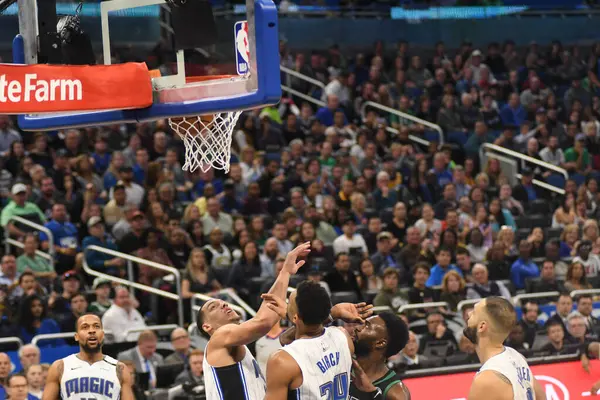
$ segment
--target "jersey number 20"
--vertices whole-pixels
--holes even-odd
[[[335,376],[333,381],[330,381],[320,386],[320,393],[324,400],[346,400],[348,396],[348,377],[347,373],[342,373]]]

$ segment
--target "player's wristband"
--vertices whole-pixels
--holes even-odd
[[[375,391],[367,393],[367,394],[371,396],[369,398],[372,400],[383,400],[382,393],[380,389],[376,389]]]

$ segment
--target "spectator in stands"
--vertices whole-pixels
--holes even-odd
[[[420,256],[421,250],[421,237],[420,230],[414,226],[409,226],[406,231],[406,242],[399,254],[399,260],[407,269],[416,264]]]
[[[179,327],[174,329],[171,333],[170,337],[171,343],[173,347],[174,352],[168,356],[164,360],[164,365],[177,364],[183,364],[186,368],[192,363],[188,364],[192,352],[191,345],[190,337],[187,330],[183,328]]]
[[[288,238],[288,234],[287,229],[283,223],[275,223],[272,232],[273,237],[276,239],[279,253],[286,254],[290,252],[293,248],[293,244]]]
[[[446,132],[466,132],[466,129],[463,125],[461,120],[460,115],[456,109],[455,104],[455,98],[449,94],[445,94],[442,99],[442,103],[437,115],[436,123]]]
[[[173,267],[180,269],[184,269],[188,261],[191,249],[189,242],[191,241],[187,233],[177,225],[171,232],[170,236],[168,238],[168,248],[167,253]],[[231,259],[228,264],[220,266],[224,267],[229,267],[232,261]],[[213,259],[212,262],[217,261]]]
[[[543,352],[547,352],[551,356],[555,355],[559,355],[575,353],[578,349],[575,347],[566,347],[565,334],[562,322],[559,322],[555,320],[550,320],[546,325],[546,329],[549,342],[540,349]]]
[[[429,344],[433,344],[445,341],[454,349],[456,349],[457,345],[456,339],[447,326],[443,316],[439,311],[432,311],[426,316],[427,326],[427,333],[421,336],[418,353],[420,354],[424,353]]]
[[[419,229],[421,237],[431,236],[437,233],[437,234],[441,233],[442,225],[441,221],[435,218],[435,214],[433,209],[431,205],[426,203],[422,207],[421,214],[421,218],[416,222],[414,226]]]
[[[257,246],[255,242],[249,241],[243,245],[241,258],[235,262],[227,279],[227,286],[234,288],[236,291],[244,296],[248,296],[249,294],[247,283],[250,279],[260,277],[262,272],[260,258]]]
[[[269,238],[265,243],[263,250],[263,252],[260,256],[261,272],[261,277],[275,277],[277,276],[275,268],[275,265],[279,252],[277,244],[277,240],[274,238]]]
[[[600,329],[600,320],[592,315],[593,307],[593,303],[592,296],[587,294],[583,294],[578,296],[577,301],[577,310],[583,317],[585,322],[587,335],[595,335],[597,336]]]
[[[469,156],[474,157],[478,156],[480,147],[486,143],[491,143],[494,141],[494,137],[488,132],[488,129],[484,121],[479,120],[475,124],[474,129],[474,133],[470,135],[466,142],[464,146],[465,153]]]
[[[592,242],[588,240],[582,240],[576,245],[577,256],[573,258],[572,262],[582,264],[585,269],[585,273],[586,277],[595,277],[599,275],[600,269],[600,256],[591,253],[592,247]]]
[[[370,259],[373,264],[375,271],[380,272],[388,268],[393,268],[397,270],[404,269],[399,259],[399,254],[394,252],[393,253],[392,235],[388,232],[382,232],[377,235],[377,252],[370,257]]]
[[[452,182],[448,182],[443,187],[443,191],[442,198],[435,206],[435,217],[441,220],[447,218],[447,213],[454,210],[458,207],[458,203],[456,199],[456,187]]]
[[[512,299],[509,291],[502,281],[490,281],[489,278],[488,268],[485,264],[479,263],[474,265],[472,272],[474,281],[472,286],[467,289],[467,299],[474,299],[485,298],[491,296],[500,296],[508,299]]]
[[[61,330],[64,332],[68,332],[75,331],[77,319],[88,312],[88,301],[83,293],[76,293],[70,297],[70,307],[71,313],[61,318],[60,322]]]
[[[3,256],[1,261],[0,270],[0,285],[12,286],[19,277],[17,270],[17,266],[15,257],[9,254]]]
[[[27,201],[27,197],[28,189],[26,185],[22,183],[17,183],[11,188],[12,197],[12,201],[1,210],[0,217],[0,226],[9,232],[12,237],[22,238],[26,232],[21,224],[19,228],[14,222],[11,222],[11,217],[18,216],[43,225],[46,221],[46,218],[38,206],[31,202]]]
[[[568,291],[588,289],[592,288],[591,284],[588,282],[585,273],[585,269],[581,263],[576,263],[574,262],[569,265],[569,268],[568,268],[564,285],[566,290]]]
[[[557,167],[563,167],[565,163],[565,157],[563,151],[560,147],[559,141],[557,136],[550,136],[548,140],[547,146],[542,149],[539,154],[541,160]],[[544,178],[548,176],[553,172],[549,171],[544,174]]]
[[[105,330],[113,333],[115,342],[123,342],[129,339],[134,339],[135,335],[126,335],[127,330],[145,328],[146,324],[141,314],[134,306],[134,300],[127,289],[124,287],[117,287],[115,290],[115,298],[113,303],[109,309],[105,312],[102,318],[102,323]]]
[[[464,278],[467,283],[473,282],[472,271],[473,263],[472,263],[469,251],[463,246],[459,246],[456,250],[456,265],[461,271]]]
[[[3,352],[0,352],[0,398],[5,398],[6,392],[6,388],[8,385],[8,378],[11,371],[11,361],[9,355]]]
[[[125,216],[125,207],[127,203],[125,183],[119,180],[113,188],[113,199],[106,204],[103,209],[103,216],[106,223],[109,227],[114,226],[119,220]]]
[[[41,365],[37,364],[33,365],[26,369],[26,376],[28,384],[28,398],[32,398],[32,400],[38,399],[42,399],[43,388],[42,384],[43,380],[42,376],[43,372]]]
[[[378,307],[381,306],[386,306],[396,311],[403,305],[408,304],[408,300],[406,292],[401,291],[399,287],[400,275],[397,269],[388,266],[383,272],[383,286],[373,300],[373,305]]]
[[[359,275],[359,284],[361,291],[365,292],[372,291],[379,291],[383,286],[383,279],[379,275],[376,270],[371,260],[367,259],[361,261]]]
[[[18,286],[13,288],[10,292],[9,302],[17,308],[23,297],[34,294],[36,294],[42,298],[45,298],[47,295],[47,291],[36,281],[35,277],[32,272],[27,271],[19,276],[18,281]]]
[[[485,258],[488,248],[484,242],[484,236],[481,230],[477,227],[467,232],[466,238],[466,247],[469,252],[471,259],[475,262],[483,262]],[[491,234],[491,226],[489,232]]]
[[[328,285],[332,293],[339,292],[352,292],[356,293],[358,300],[362,299],[362,295],[356,277],[352,271],[350,271],[350,258],[348,254],[344,252],[336,253],[335,260],[335,270],[332,271],[326,274],[324,280]]]
[[[78,274],[73,270],[64,273],[62,277],[62,292],[59,296],[56,292],[53,292],[48,301],[48,305],[55,319],[61,324],[63,319],[67,317],[71,314],[71,298],[80,291],[81,283]]]
[[[591,159],[588,149],[585,148],[585,142],[586,138],[585,134],[581,133],[576,136],[573,147],[568,148],[564,153],[565,159],[564,167],[568,172],[586,175],[591,172],[592,168]]]
[[[518,351],[521,353],[526,352],[529,348],[529,344],[525,340],[525,332],[523,326],[519,323],[517,323],[510,332],[505,344]]]
[[[445,274],[450,271],[456,271],[462,278],[462,273],[455,265],[451,264],[452,255],[448,248],[443,247],[439,247],[435,252],[437,264],[432,267],[430,276],[427,281],[426,286],[430,287],[434,286],[441,285]]]
[[[504,125],[515,126],[521,126],[523,122],[527,119],[527,112],[524,107],[520,103],[520,99],[518,93],[512,93],[509,97],[508,103],[501,109],[500,114],[501,119]]]
[[[399,355],[390,358],[389,364],[392,364],[394,370],[398,371],[415,370],[413,369],[426,368],[430,363],[430,359],[426,356],[418,353],[419,347],[419,342],[418,338],[414,332],[409,331],[409,337],[406,345]]]
[[[542,265],[539,279],[533,279],[531,286],[531,292],[546,292],[555,291],[562,292],[564,289],[562,282],[557,281],[555,274],[555,268],[554,263],[550,260],[546,259]]]
[[[56,260],[55,266],[57,274],[61,274],[75,267],[76,256],[79,249],[79,245],[78,230],[74,224],[68,220],[67,206],[61,203],[55,203],[52,207],[52,211],[51,220],[44,225],[52,234]],[[41,248],[47,252],[49,248],[49,239],[45,232],[40,232],[40,240],[42,243]]]
[[[17,258],[17,271],[21,273],[27,270],[31,270],[39,281],[45,283],[46,287],[57,276],[54,268],[46,258],[36,254],[39,242],[37,236],[32,233],[27,233],[23,239],[24,249],[24,253]]]
[[[110,281],[100,277],[96,277],[93,282],[92,287],[96,296],[95,301],[92,302],[89,307],[89,311],[101,316],[110,308],[112,304],[112,300],[110,299],[111,285]]]
[[[523,327],[523,331],[525,336],[525,341],[528,345],[530,349],[533,347],[533,342],[535,341],[536,333],[541,330],[541,326],[538,323],[539,307],[537,303],[531,302],[527,302],[523,307],[523,311],[522,320],[518,323]]]
[[[35,294],[25,297],[21,303],[20,307],[18,324],[19,336],[24,343],[30,343],[34,336],[42,334],[59,333],[60,329],[59,324],[53,319],[47,317],[47,307],[41,298]],[[54,339],[42,342],[44,346],[63,345],[62,339]]]
[[[26,376],[21,374],[14,374],[8,377],[7,393],[10,400],[34,400],[28,395],[28,391],[29,385]]]
[[[442,286],[441,291],[440,301],[447,302],[449,306],[449,311],[456,312],[458,303],[466,299],[465,292],[466,292],[465,287],[466,284],[463,278],[458,272],[451,270],[444,275],[441,286]]]
[[[368,256],[368,249],[365,240],[361,235],[356,233],[356,226],[353,218],[346,218],[342,226],[343,234],[335,239],[333,243],[333,249],[335,255],[342,253],[350,254],[352,252],[358,252],[363,257]]]
[[[40,350],[38,346],[33,344],[26,344],[19,348],[18,354],[20,363],[22,368],[22,371],[26,371],[30,366],[40,364]]]
[[[567,329],[567,321],[569,316],[573,309],[573,301],[569,293],[561,293],[556,304],[556,311],[546,322],[546,327],[552,321],[554,321],[562,324],[566,340],[570,338],[570,334]]]
[[[587,347],[592,340],[592,338],[586,335],[586,325],[585,318],[578,312],[572,312],[567,319],[568,331],[573,339],[573,342]]]
[[[560,251],[559,253],[561,258],[568,258],[574,255],[575,246],[579,239],[579,229],[578,225],[574,224],[568,224],[564,229],[560,237]]]
[[[410,304],[425,303],[434,301],[435,295],[434,291],[429,287],[425,286],[430,276],[430,270],[429,265],[423,262],[418,262],[413,268],[413,275],[414,283],[408,294]],[[419,313],[420,318],[426,315],[420,312]]]
[[[214,228],[218,227],[224,235],[225,234],[233,235],[233,221],[230,215],[222,212],[221,213],[219,200],[215,198],[211,198],[207,200],[207,212],[203,215],[202,220],[204,232],[206,236],[210,235]]]
[[[125,260],[119,257],[114,257],[108,254],[94,251],[90,251],[86,253],[86,258],[88,263],[91,268],[97,270],[117,276],[123,276],[124,274]],[[94,245],[116,251],[118,250],[115,244],[105,233],[105,229],[103,224],[101,218],[97,216],[93,216],[88,220],[87,225],[90,235],[84,238],[82,245],[84,251],[89,246]]]
[[[158,339],[154,331],[146,330],[141,333],[137,341],[137,346],[132,349],[124,351],[118,354],[116,358],[120,361],[125,360],[130,360],[134,362],[136,371],[147,373],[149,374],[149,388],[155,388],[157,380],[156,371],[157,367],[164,364],[164,360],[162,356],[156,352],[156,350]]]
[[[181,289],[183,298],[189,299],[196,293],[208,293],[222,288],[213,271],[206,263],[205,252],[198,248],[194,248],[191,253],[188,260],[185,271],[182,278],[182,285]]]
[[[521,170],[521,183],[513,188],[513,197],[522,204],[526,206],[537,199],[541,199],[542,197],[538,190],[537,186],[533,185],[533,177],[534,173],[530,168],[526,167]]]
[[[334,125],[334,115],[338,110],[341,111],[340,106],[340,99],[334,94],[328,94],[326,102],[327,103],[325,107],[322,107],[316,112],[315,117],[320,123],[327,127]],[[346,117],[344,117],[345,121],[344,124],[347,124]]]
[[[179,374],[175,379],[175,385],[182,384],[191,384],[195,387],[203,384],[203,368],[204,352],[199,349],[195,349],[190,352],[189,360],[186,364],[186,369]]]
[[[511,265],[511,279],[516,289],[525,289],[525,279],[538,277],[540,275],[540,271],[537,265],[530,259],[531,249],[531,244],[526,240],[522,240],[519,244],[519,258]]]
[[[560,259],[560,242],[557,240],[550,240],[545,246],[545,254],[547,259],[554,262],[556,279],[565,280],[568,269],[568,264]]]

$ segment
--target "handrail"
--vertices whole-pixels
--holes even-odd
[[[383,312],[393,312],[393,310],[391,307],[387,306],[374,306],[372,309],[373,313],[376,314]]]
[[[173,330],[179,327],[179,325],[175,324],[165,324],[161,325],[156,325],[148,326],[141,328],[136,328],[128,330],[125,333],[125,341],[127,341],[128,336],[132,334],[139,333],[150,330],[151,331]]]
[[[303,80],[310,83],[323,89],[325,88],[325,84],[324,83],[320,81],[303,74],[286,67],[282,65],[280,65],[280,70],[287,74]]]
[[[48,259],[49,259],[54,266],[55,261],[55,257],[54,238],[52,233],[49,229],[42,225],[33,222],[19,216],[13,216],[8,219],[8,223],[15,221],[44,233],[45,233],[48,238],[48,252],[43,252],[39,250],[36,251],[36,254]],[[12,245],[20,248],[24,248],[24,243],[10,238],[9,228],[4,230],[5,238],[5,250],[7,254],[10,253],[10,246]]]
[[[41,334],[37,335],[32,338],[31,343],[32,344],[36,346],[38,342],[47,340],[60,339],[69,338],[73,338],[75,334],[75,332],[61,332],[63,333]]]
[[[523,298],[524,299],[526,300],[530,299],[541,298],[559,296],[561,292],[555,291],[550,291],[546,292],[532,293],[523,294],[519,294],[513,297],[513,303],[516,305],[522,303]]]
[[[449,304],[447,302],[443,302],[439,301],[441,302],[434,302],[422,303],[410,304],[404,305],[399,308],[397,312],[400,313],[404,312],[405,310],[409,310],[425,308],[445,307],[449,308]]]
[[[466,306],[473,305],[479,302],[479,301],[483,299],[481,298],[477,299],[468,299],[460,301],[457,305],[457,310],[458,312],[462,312],[462,309]]]
[[[83,264],[83,268],[85,272],[93,276],[100,277],[116,283],[147,292],[176,301],[178,304],[178,321],[180,326],[184,326],[183,300],[181,293],[181,283],[180,272],[175,268],[166,266],[147,260],[134,256],[94,245],[91,245],[84,250]],[[176,286],[177,294],[175,294],[146,285],[134,282],[132,274],[132,261],[144,265],[167,272],[174,274],[176,278]],[[86,254],[90,251],[95,251],[124,259],[128,261],[129,280],[124,279],[94,270],[88,266]]]
[[[326,103],[320,100],[314,98],[308,95],[294,89],[288,86],[282,84],[281,86],[282,90],[289,93],[294,96],[301,98],[307,101],[317,105],[320,107],[325,107]]]
[[[372,101],[366,101],[362,103],[361,110],[361,115],[364,119],[366,116],[366,108],[370,107],[382,110],[395,115],[401,118],[409,120],[417,124],[425,126],[430,128],[438,132],[439,138],[438,145],[441,146],[444,144],[444,138],[443,131],[439,125],[433,123],[395,109]]]
[[[540,187],[547,190],[552,191],[560,195],[564,195],[566,193],[564,189],[554,186],[542,181],[536,179],[532,179],[532,184]],[[520,179],[522,178],[522,174],[516,174],[516,177]]]
[[[483,143],[482,148],[486,149],[490,149],[491,151],[495,151],[506,154],[545,168],[552,170],[561,174],[568,180],[569,178],[567,171],[564,169],[543,161],[534,158],[524,154],[496,145],[488,143]]]
[[[19,348],[23,346],[23,341],[18,337],[13,336],[11,337],[0,338],[0,344],[9,343],[17,343]]]
[[[590,294],[592,295],[597,294],[595,295],[600,294],[600,289],[581,289],[577,290],[574,290],[570,292],[570,296],[573,298],[574,298],[581,295]]]

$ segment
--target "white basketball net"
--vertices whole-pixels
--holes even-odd
[[[181,169],[192,172],[199,168],[205,173],[211,168],[223,170],[227,173],[229,172],[231,152],[232,134],[238,119],[242,111],[235,111],[233,112],[224,112],[214,114],[213,118],[200,116],[173,118],[169,119],[169,125],[179,136],[183,141],[186,149],[185,156],[185,163]]]

